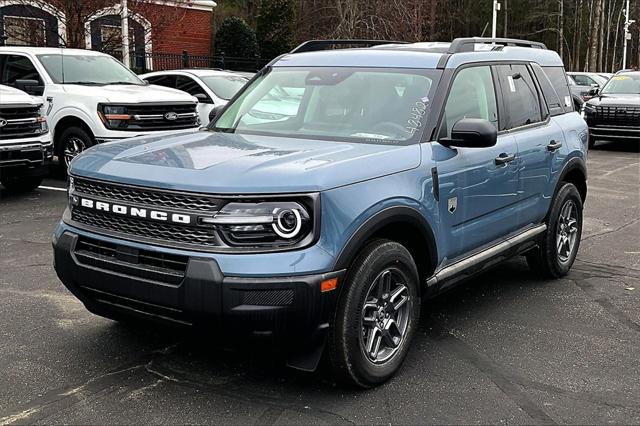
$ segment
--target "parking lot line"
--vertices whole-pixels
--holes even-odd
[[[65,192],[68,190],[65,188],[56,187],[46,186],[42,186],[42,185],[37,188],[41,189],[57,191]]]

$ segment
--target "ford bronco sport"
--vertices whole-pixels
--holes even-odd
[[[207,129],[187,134],[137,138],[91,148],[70,163],[69,206],[53,235],[55,270],[62,281],[93,313],[114,319],[142,318],[215,327],[224,332],[268,335],[286,349],[288,365],[313,371],[325,348],[338,377],[363,387],[379,385],[400,369],[418,325],[421,301],[512,256],[524,254],[533,270],[552,279],[568,274],[580,245],[586,186],[587,125],[573,108],[561,59],[541,44],[511,39],[457,39],[449,44],[393,44],[321,51],[322,43],[310,42],[270,63],[221,110]],[[265,101],[286,105],[287,114],[251,120],[251,109]]]

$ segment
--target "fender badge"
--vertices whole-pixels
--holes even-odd
[[[453,197],[448,199],[448,210],[450,214],[452,214],[456,211],[457,207],[457,197]]]

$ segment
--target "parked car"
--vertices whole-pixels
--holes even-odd
[[[198,108],[200,119],[202,123],[208,123],[211,111],[216,107],[225,105],[250,79],[235,73],[217,70],[205,69],[185,69],[181,70],[160,71],[144,74],[139,77],[151,84],[173,88],[187,92],[199,100],[199,104]]]
[[[610,78],[614,76],[614,73],[598,73],[598,75],[604,78],[608,81]]]
[[[305,370],[315,369],[325,348],[338,378],[363,387],[379,385],[400,369],[419,324],[421,302],[513,256],[524,254],[532,270],[552,279],[567,275],[578,253],[583,222],[582,208],[586,195],[587,124],[573,108],[561,57],[541,44],[518,39],[456,39],[445,49],[395,44],[380,48],[315,51],[307,43],[270,64],[226,106],[205,131],[159,137],[143,137],[91,149],[70,164],[69,205],[53,234],[54,264],[59,278],[92,312],[112,319],[146,319],[216,328],[215,343],[222,345],[228,336],[267,335],[288,355],[288,365]],[[291,102],[293,92],[300,95],[295,115],[252,122],[249,113],[266,100]],[[489,45],[492,49],[474,51],[477,45]]]
[[[64,169],[79,152],[98,143],[117,140],[139,135],[146,135],[195,129],[200,126],[197,110],[197,99],[181,91],[148,85],[113,57],[99,52],[77,49],[17,47],[0,47],[0,83],[21,89],[32,95],[42,97],[47,104],[47,120],[52,131],[54,150]]]
[[[42,110],[43,104],[42,100],[31,96],[24,92],[4,85],[0,85],[0,182],[8,190],[18,192],[30,191],[38,187],[42,181],[44,175],[48,173],[49,164],[53,156],[53,147],[46,120]]]
[[[567,74],[575,81],[577,85],[581,86],[596,87],[603,87],[609,79],[604,77],[598,73],[584,72],[568,72]]]
[[[590,147],[593,147],[598,140],[629,140],[637,143],[640,139],[640,72],[622,71],[613,76],[602,89],[594,88],[592,92],[593,98],[584,104],[583,115],[588,124],[590,131]]]

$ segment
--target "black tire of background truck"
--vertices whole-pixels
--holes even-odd
[[[583,222],[583,206],[581,197],[576,187],[572,184],[568,183],[564,183],[557,193],[553,201],[548,221],[548,227],[546,232],[544,233],[540,247],[531,251],[526,254],[526,258],[529,266],[532,270],[545,278],[560,278],[566,275],[572,267],[578,252],[580,244]],[[575,244],[572,249],[568,261],[562,262],[559,255],[557,244],[557,234],[560,224],[559,219],[563,208],[568,201],[572,201],[576,209],[577,229]]]
[[[420,312],[419,279],[415,262],[406,248],[395,242],[387,240],[376,240],[367,245],[360,253],[349,269],[342,289],[335,316],[331,325],[328,343],[329,356],[337,379],[347,384],[367,388],[381,384],[393,376],[400,368],[409,350],[410,344],[417,328]],[[363,307],[372,282],[384,271],[391,267],[401,272],[410,297],[407,303],[409,307],[406,332],[394,355],[382,364],[376,364],[369,360],[362,349],[361,338],[363,331],[361,320]]]
[[[42,182],[43,178],[42,176],[11,176],[9,177],[0,177],[0,182],[9,192],[18,193],[30,192],[34,190],[39,187]]]
[[[58,156],[59,168],[66,173],[67,165],[65,158],[67,145],[75,142],[81,145],[81,152],[94,145],[95,143],[94,139],[91,134],[81,127],[70,127],[63,130],[59,138],[56,138],[56,155]]]

